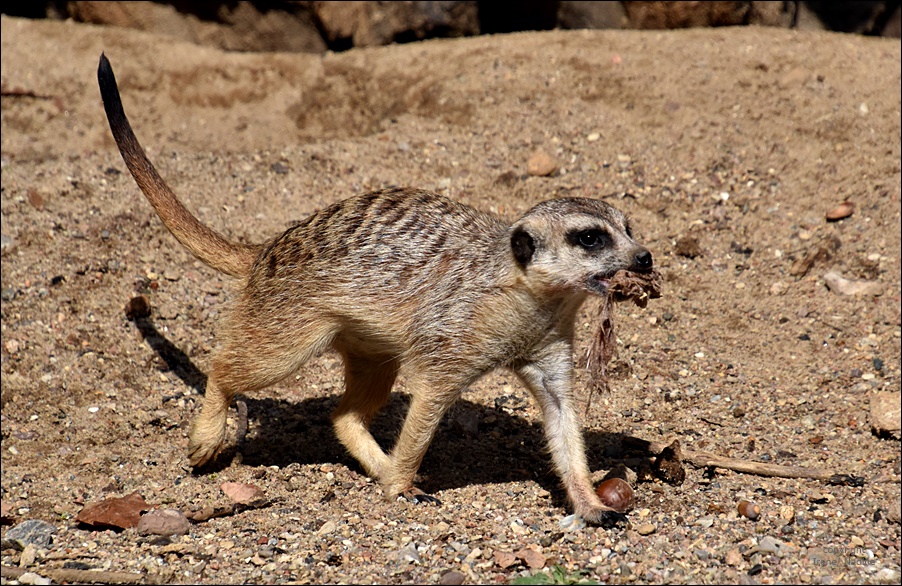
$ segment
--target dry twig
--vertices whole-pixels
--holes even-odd
[[[855,486],[861,486],[865,483],[863,478],[844,474],[838,474],[826,469],[789,466],[750,461],[721,456],[707,451],[690,451],[683,448],[682,453],[682,460],[698,468],[721,468],[743,473],[772,477],[793,478],[803,478],[826,481],[830,484],[835,484]],[[633,449],[655,457],[667,448],[668,444],[660,442],[654,442],[631,436],[624,436],[623,442],[624,447]]]
[[[236,401],[237,419],[237,433],[236,431],[237,440],[236,445],[241,446],[245,441],[248,429],[248,409],[245,401],[239,399]]]
[[[141,584],[149,579],[145,574],[92,570],[37,568],[31,569],[6,566],[0,566],[0,574],[3,578],[12,579],[19,579],[24,573],[33,572],[59,583],[67,582],[73,583]]]

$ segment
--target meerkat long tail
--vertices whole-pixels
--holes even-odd
[[[105,110],[112,133],[125,163],[139,187],[150,202],[166,226],[176,239],[200,260],[215,269],[232,276],[241,277],[248,274],[260,247],[232,242],[200,222],[179,200],[146,156],[125,115],[115,77],[108,59],[102,53],[98,68],[98,81]]]

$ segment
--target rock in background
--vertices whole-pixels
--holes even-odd
[[[3,5],[2,12],[16,16],[63,19],[128,28],[169,35],[178,39],[231,51],[320,52],[415,41],[430,38],[469,36],[530,30],[631,28],[650,29],[755,25],[845,32],[894,37],[900,37],[900,1],[833,2],[721,1],[648,2],[644,1],[604,2],[533,0],[519,3],[515,11],[501,3],[466,1],[361,2],[310,1],[169,2],[143,2],[55,1]]]

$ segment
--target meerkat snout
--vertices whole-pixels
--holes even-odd
[[[653,267],[653,258],[651,254],[648,250],[642,248],[634,255],[634,265],[629,269],[638,272],[650,272]]]

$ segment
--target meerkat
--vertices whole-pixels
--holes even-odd
[[[350,198],[324,208],[265,243],[249,245],[232,242],[201,223],[174,194],[146,156],[128,122],[110,63],[102,54],[97,74],[105,110],[117,147],[136,182],[173,236],[204,264],[240,280],[240,292],[220,328],[220,349],[212,356],[203,406],[190,429],[189,463],[197,468],[211,461],[226,443],[226,415],[233,396],[269,387],[296,372],[308,359],[331,347],[343,357],[346,390],[332,416],[336,436],[367,473],[379,481],[386,497],[421,502],[439,502],[414,485],[415,475],[444,414],[470,384],[496,368],[508,368],[520,378],[541,408],[548,449],[575,513],[590,523],[607,524],[620,516],[600,501],[592,486],[572,384],[574,323],[579,307],[588,296],[606,296],[612,276],[621,269],[647,274],[654,267],[651,253],[633,239],[626,216],[607,203],[594,199],[564,198],[541,202],[512,223],[431,192],[406,188],[387,189]],[[403,372],[410,392],[409,409],[393,449],[386,454],[370,433],[368,424],[388,399],[395,380]]]

